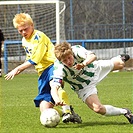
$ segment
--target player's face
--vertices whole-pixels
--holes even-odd
[[[18,31],[21,35],[27,39],[30,38],[30,37],[32,34],[34,30],[34,29],[33,25],[23,25],[25,26],[20,26],[18,27]]]
[[[61,60],[62,63],[68,67],[72,67],[74,63],[74,59],[73,55],[69,54],[71,55],[66,56],[65,58]]]

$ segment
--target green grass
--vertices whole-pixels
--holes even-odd
[[[71,103],[77,113],[81,116],[83,121],[82,124],[72,124],[74,123],[65,124],[61,122],[59,124],[56,128],[46,128],[41,125],[39,120],[40,114],[39,109],[34,107],[33,99],[37,94],[37,75],[33,74],[20,74],[12,80],[6,81],[3,77],[1,78],[0,99],[0,122],[1,120],[0,129],[0,133],[69,133],[67,132],[74,133],[129,133],[133,132],[133,125],[129,124],[127,120],[124,116],[120,116],[106,117],[99,115],[90,110],[80,99],[78,99],[76,94],[71,90],[70,90],[68,86],[66,90],[70,98]],[[110,104],[119,107],[124,107],[129,108],[133,110],[133,72],[121,72],[117,73],[110,73],[98,86],[98,94],[100,99],[103,104]]]

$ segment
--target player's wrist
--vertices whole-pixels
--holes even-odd
[[[84,62],[82,62],[82,66],[85,67],[86,65],[86,63]]]

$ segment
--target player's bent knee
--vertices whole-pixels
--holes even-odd
[[[104,110],[102,105],[98,105],[94,107],[93,110],[94,112],[100,114],[104,114],[104,111],[102,110]]]

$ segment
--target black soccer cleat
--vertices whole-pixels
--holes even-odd
[[[68,113],[64,113],[62,117],[62,122],[67,123],[68,123],[72,120],[70,119],[74,119],[73,118],[72,114]]]
[[[129,124],[133,124],[133,116],[132,112],[128,109],[126,109],[127,111],[128,112],[123,115],[128,119],[128,121],[131,123]]]
[[[77,114],[75,113],[71,105],[70,106],[71,114],[69,113],[64,113],[62,117],[62,121],[65,123],[73,122],[74,123],[82,123],[81,117]]]
[[[71,104],[70,106],[71,112],[73,117],[70,121],[74,123],[82,123],[82,120],[80,116],[74,112],[74,110]]]
[[[130,57],[128,54],[123,54],[119,55],[121,56],[122,61],[126,62],[127,61],[131,58]]]

